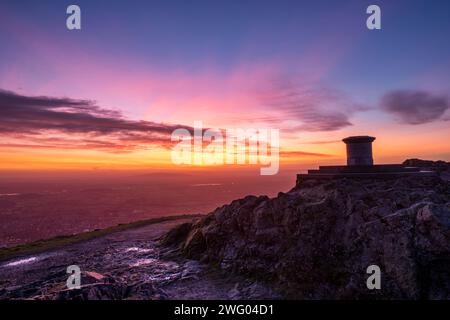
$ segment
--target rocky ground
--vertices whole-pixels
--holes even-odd
[[[281,193],[275,198],[248,196],[221,207],[199,221],[182,225],[169,232],[164,239],[165,244],[179,249],[186,257],[219,266],[224,270],[262,280],[269,284],[285,297],[299,299],[450,299],[450,182],[437,178],[406,178],[389,180],[345,179],[322,181],[304,181],[287,193]],[[367,268],[371,265],[378,265],[381,271],[381,290],[368,290],[366,283],[368,277]]]
[[[240,276],[230,275],[218,269],[181,257],[171,250],[160,246],[158,239],[171,228],[178,224],[192,220],[174,220],[119,232],[84,242],[70,245],[56,250],[50,250],[41,254],[24,256],[12,260],[0,262],[0,299],[169,299],[246,299],[279,298],[279,296],[262,283]],[[66,270],[69,265],[78,265],[82,272],[81,289],[68,290],[66,284],[68,276]]]

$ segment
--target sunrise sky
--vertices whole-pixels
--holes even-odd
[[[344,163],[345,149],[341,139],[351,135],[375,135],[374,154],[376,163],[399,162],[412,157],[436,160],[450,160],[450,1],[375,1],[382,9],[382,30],[366,29],[366,8],[372,1],[113,1],[0,1],[0,170],[135,169],[180,169],[170,161],[170,134],[176,128],[193,126],[195,119],[212,128],[280,128],[281,165],[289,167]],[[82,30],[69,31],[66,27],[66,9],[71,3],[81,6]]]

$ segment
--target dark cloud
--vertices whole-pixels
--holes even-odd
[[[342,143],[342,140],[324,140],[320,141],[313,141],[301,142],[301,144],[315,144],[319,145],[323,144],[327,144]]]
[[[276,81],[272,87],[261,95],[263,103],[268,106],[277,111],[279,121],[290,121],[298,124],[291,127],[290,131],[309,131],[313,132],[320,131],[335,131],[352,125],[349,117],[355,112],[365,110],[365,108],[357,104],[344,94],[338,91],[323,88],[319,89],[314,89],[295,84],[287,78]]]
[[[386,111],[396,116],[398,120],[404,123],[415,125],[432,122],[441,118],[450,106],[449,101],[447,96],[433,94],[425,91],[405,90],[399,90],[395,91],[392,91],[384,95],[381,101],[381,107]]]
[[[125,119],[120,112],[100,107],[91,101],[49,97],[32,97],[20,95],[9,91],[0,90],[0,134],[16,140],[32,142],[35,147],[84,148],[90,148],[113,152],[129,152],[136,149],[142,148],[146,145],[155,144],[167,147],[171,144],[170,137],[174,129],[185,128],[191,131],[192,127],[159,123],[147,121],[136,121]],[[11,146],[19,144],[12,143]]]
[[[316,157],[330,157],[333,155],[320,153],[316,153],[301,151],[281,151],[279,156],[288,157],[309,156]]]

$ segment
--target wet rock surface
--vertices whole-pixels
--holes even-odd
[[[150,299],[192,299],[279,298],[268,286],[241,276],[229,275],[222,271],[199,262],[182,257],[172,250],[159,244],[159,238],[174,226],[188,222],[191,220],[176,220],[119,232],[37,255],[26,256],[7,261],[0,262],[0,299],[64,300],[68,299],[85,300],[131,299],[135,300]],[[66,272],[69,265],[78,265],[81,270],[81,287],[77,289],[68,289],[66,283],[69,276]]]
[[[312,299],[450,299],[450,182],[436,178],[407,178],[387,180],[343,179],[324,181],[304,181],[287,193],[281,193],[275,198],[248,196],[221,207],[195,223],[182,225],[168,233],[163,241],[182,252],[186,257],[219,266],[224,270],[268,283],[287,298]],[[381,290],[368,290],[366,283],[368,276],[367,269],[372,264],[381,268]],[[232,297],[238,294],[231,290]]]

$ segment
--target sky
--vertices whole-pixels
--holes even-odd
[[[274,128],[280,130],[281,165],[292,168],[345,163],[345,147],[341,139],[351,135],[375,135],[374,156],[376,163],[396,163],[408,158],[440,159],[450,161],[450,40],[450,1],[444,1],[289,1],[198,1],[26,1],[0,0],[0,170],[147,169],[180,169],[170,161],[171,133],[178,128],[191,128],[197,120],[208,128]],[[67,30],[66,25],[66,7],[76,3],[81,9],[81,30]],[[381,30],[368,30],[366,7],[376,3],[381,9]]]

